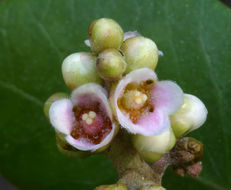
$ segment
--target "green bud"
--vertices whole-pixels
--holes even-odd
[[[105,49],[111,48],[115,48],[118,49],[121,45],[123,41],[123,37],[124,37],[123,31],[119,24],[115,21],[111,19],[107,18],[102,18],[94,21],[90,24],[88,32],[91,46],[92,51],[98,53],[104,50]]]
[[[153,136],[143,136],[138,134],[132,136],[132,139],[134,146],[138,152],[144,160],[150,162],[154,162],[160,159],[163,155],[171,150],[174,146],[176,142],[176,139],[173,132],[171,128],[170,129],[165,131],[159,135]]]
[[[47,119],[49,120],[49,110],[51,106],[51,104],[57,100],[65,98],[69,98],[69,95],[65,93],[63,93],[59,92],[61,93],[56,93],[49,97],[45,103],[44,106],[44,113]]]
[[[65,155],[72,157],[79,158],[85,158],[91,155],[91,153],[86,151],[80,151],[71,146],[69,143],[67,143],[64,137],[64,135],[56,131],[56,136],[57,146],[60,152]]]
[[[178,138],[186,134],[191,131],[196,129],[201,126],[205,122],[207,115],[207,110],[205,106],[202,101],[195,96],[188,94],[184,94],[184,103],[179,110],[172,115],[170,116],[171,124],[173,130],[176,137]]]
[[[145,161],[150,162],[154,162],[160,159],[161,159],[161,157],[165,154],[163,153],[157,153],[149,151],[141,150],[140,149],[139,154]]]
[[[145,185],[140,188],[138,189],[141,190],[167,190],[163,187],[158,185]]]
[[[119,79],[123,76],[122,75],[126,69],[126,65],[127,65],[121,53],[116,49],[107,49],[105,50],[99,54],[97,61],[97,69],[99,73],[100,76],[105,80],[110,81],[114,81]]]
[[[137,36],[135,37],[129,38],[122,44],[121,49],[125,55],[127,66],[126,73],[128,73],[134,70],[145,67],[152,69],[155,69],[156,66],[158,61],[158,50],[156,44],[151,40],[147,38],[141,36]]]
[[[127,190],[128,189],[126,185],[122,184],[115,184],[111,185],[102,185],[95,188],[95,190]]]
[[[62,66],[62,72],[64,80],[67,86],[72,90],[84,84],[92,82],[97,83],[102,83],[102,79],[99,76],[96,69],[96,56],[90,53],[82,52],[78,52],[80,53],[75,53],[70,55],[66,58],[64,60]]]

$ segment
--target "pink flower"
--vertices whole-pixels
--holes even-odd
[[[61,99],[54,102],[51,106],[49,111],[50,121],[52,125],[56,130],[58,132],[64,134],[64,137],[67,143],[79,150],[86,151],[95,151],[100,148],[104,147],[110,143],[114,135],[116,127],[115,123],[112,122],[112,115],[110,107],[108,102],[107,95],[106,91],[99,85],[94,83],[89,83],[79,87],[72,92],[71,99]]]
[[[172,114],[180,108],[183,103],[183,92],[179,86],[175,83],[171,81],[158,81],[155,72],[152,70],[147,68],[143,68],[131,72],[124,77],[118,84],[116,88],[112,93],[111,100],[112,106],[116,117],[121,126],[127,130],[131,133],[136,134],[140,134],[146,136],[152,136],[157,135],[168,129],[170,125],[169,115]]]

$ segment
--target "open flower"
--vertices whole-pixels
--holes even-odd
[[[183,103],[183,93],[180,87],[175,83],[171,81],[158,81],[155,72],[152,70],[147,68],[143,68],[131,72],[124,77],[118,84],[111,94],[110,101],[112,105],[115,115],[121,126],[127,130],[131,133],[136,134],[140,134],[146,136],[152,136],[157,135],[161,133],[170,127],[169,115],[173,113],[179,109]]]
[[[50,121],[53,127],[60,133],[64,134],[64,138],[67,143],[79,150],[86,151],[95,151],[104,147],[108,145],[111,141],[114,135],[116,127],[115,123],[112,122],[112,114],[108,103],[107,96],[106,92],[101,86],[94,83],[89,83],[79,87],[73,91],[71,96],[71,100],[66,98],[55,101],[50,107],[49,112]]]

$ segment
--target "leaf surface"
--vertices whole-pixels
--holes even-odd
[[[210,190],[226,190],[231,189],[231,132],[230,128],[231,102],[231,10],[216,0],[178,0],[174,1],[168,0],[159,1],[155,0],[96,0],[54,0],[42,0],[38,1],[28,0],[6,0],[0,3],[0,119],[0,172],[21,190],[80,189],[89,190],[100,184],[106,184],[115,183],[117,179],[116,173],[108,159],[102,155],[95,155],[83,160],[66,157],[58,152],[55,142],[54,132],[43,115],[43,102],[52,94],[56,92],[69,92],[65,86],[61,74],[61,64],[63,59],[73,52],[90,51],[84,44],[87,34],[88,26],[92,20],[102,17],[110,17],[119,22],[125,31],[136,30],[155,41],[158,46],[164,53],[164,57],[160,58],[157,69],[159,79],[170,79],[177,82],[185,92],[198,96],[206,105],[209,111],[207,123],[198,130],[190,134],[204,143],[205,149],[203,162],[204,170],[198,179],[178,178],[170,169],[164,177],[164,185],[167,189]]]

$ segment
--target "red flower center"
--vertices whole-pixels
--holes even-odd
[[[112,123],[110,118],[105,113],[102,109],[99,103],[97,105],[90,107],[74,107],[73,110],[76,119],[76,123],[72,130],[71,135],[73,138],[78,139],[83,138],[94,144],[98,144],[109,134],[112,129]]]

